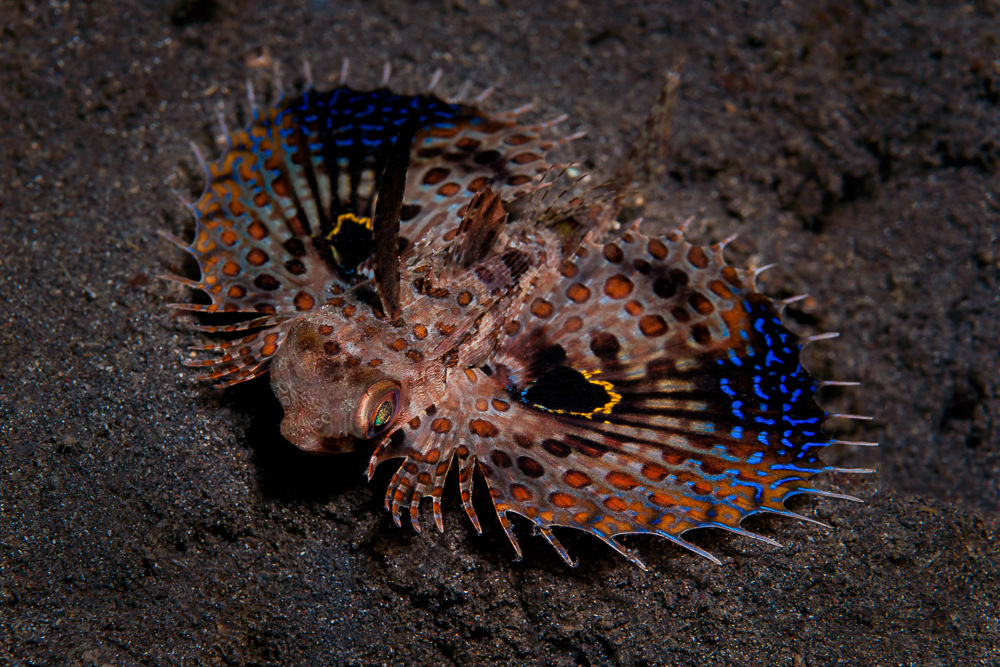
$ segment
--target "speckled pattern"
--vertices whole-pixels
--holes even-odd
[[[242,316],[231,324],[191,323],[193,329],[228,337],[193,346],[183,362],[220,389],[266,374],[283,410],[281,434],[300,449],[320,453],[373,450],[368,476],[383,462],[400,458],[384,501],[398,526],[406,513],[418,533],[422,500],[431,499],[435,525],[443,532],[442,497],[450,470],[457,469],[463,507],[478,532],[482,527],[472,502],[475,480],[485,481],[493,506],[518,558],[523,555],[510,517],[527,517],[569,566],[576,564],[552,528],[572,528],[594,535],[644,569],[643,561],[617,537],[651,533],[720,563],[684,536],[697,528],[720,528],[776,546],[777,542],[740,526],[758,512],[800,518],[785,503],[801,493],[839,497],[811,481],[819,473],[864,472],[825,465],[819,453],[836,442],[821,429],[830,415],[815,402],[819,384],[800,363],[805,341],[783,326],[779,311],[799,298],[773,302],[755,284],[763,268],[736,269],[724,260],[724,244],[692,245],[682,234],[693,219],[660,238],[643,233],[658,222],[635,220],[619,233],[622,202],[642,186],[624,181],[550,199],[559,168],[543,156],[557,142],[540,138],[538,128],[429,95],[399,95],[386,88],[363,92],[343,85],[324,93],[310,85],[299,94],[283,94],[273,107],[253,109],[249,128],[226,134],[227,151],[203,166],[208,183],[190,208],[197,224],[190,244],[174,241],[200,264],[198,280],[167,275],[212,303],[182,302],[173,307],[203,315],[208,322]],[[656,106],[622,173],[640,173],[633,161],[657,164],[673,92]]]
[[[216,2],[153,4],[4,6],[0,147],[3,151],[0,350],[0,662],[15,664],[676,664],[990,664],[998,661],[998,403],[996,135],[998,15],[990,5],[865,7],[803,3],[756,10],[725,3],[458,3],[412,8],[406,3],[270,3],[257,7]],[[504,108],[536,100],[538,119],[564,112],[589,136],[568,148],[566,157],[591,156],[581,167],[609,176],[625,156],[667,68],[685,59],[667,172],[641,206],[648,219],[700,221],[688,234],[700,245],[741,233],[726,250],[731,263],[781,262],[760,284],[774,299],[812,293],[788,313],[791,328],[804,334],[840,330],[841,339],[809,348],[804,364],[822,377],[861,381],[860,388],[823,390],[822,403],[829,411],[878,413],[868,425],[833,424],[838,437],[881,441],[882,448],[831,456],[832,465],[879,467],[877,480],[832,476],[826,488],[866,498],[867,505],[809,500],[792,508],[833,525],[829,531],[778,519],[748,521],[753,530],[781,538],[781,549],[707,531],[691,539],[723,560],[722,567],[643,537],[624,540],[644,554],[649,572],[628,565],[591,537],[559,536],[585,565],[571,570],[522,522],[524,561],[512,564],[501,525],[484,521],[484,537],[456,520],[443,536],[398,530],[381,506],[391,470],[364,483],[365,456],[316,458],[281,442],[279,406],[259,380],[220,393],[193,385],[173,352],[191,340],[164,306],[185,296],[152,280],[154,272],[188,270],[156,234],[161,229],[192,232],[172,190],[197,197],[200,173],[187,142],[221,150],[213,117],[220,105],[231,128],[247,124],[242,81],[266,46],[292,83],[307,59],[318,81],[352,57],[351,84],[374,87],[386,60],[414,93],[442,66],[444,93],[496,84]],[[444,517],[461,515],[458,490],[445,488]]]

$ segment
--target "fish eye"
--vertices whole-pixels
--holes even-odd
[[[355,418],[356,430],[355,435],[365,439],[375,438],[383,433],[393,425],[401,410],[402,404],[402,392],[400,384],[391,380],[379,380],[368,387],[361,400]]]

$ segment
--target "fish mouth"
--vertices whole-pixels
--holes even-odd
[[[280,429],[283,437],[301,450],[312,453],[321,454],[344,453],[354,451],[357,447],[358,440],[350,435],[342,433],[335,433],[332,424],[323,420],[304,418],[294,413],[286,414],[281,423]]]

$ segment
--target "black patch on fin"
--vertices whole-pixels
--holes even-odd
[[[588,381],[582,373],[566,366],[560,366],[541,376],[520,394],[524,401],[547,410],[588,414],[608,404],[613,398],[604,386]]]
[[[357,278],[359,268],[363,265],[370,255],[373,239],[372,231],[352,217],[347,217],[340,223],[338,233],[329,235],[327,243],[336,262],[337,271],[344,280],[350,283]]]
[[[411,147],[419,121],[419,116],[412,112],[402,127],[389,154],[383,174],[373,217],[373,247],[372,260],[376,287],[382,303],[383,313],[391,320],[400,316],[399,291],[399,242],[400,220]]]

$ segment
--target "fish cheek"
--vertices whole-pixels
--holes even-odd
[[[284,411],[281,427],[282,436],[301,449],[316,453],[328,453],[352,451],[357,441],[347,434],[355,410],[350,389],[350,369],[339,356],[339,350],[331,349],[331,341],[324,341],[313,331],[302,327],[292,331],[286,343],[277,352],[270,372],[271,386]]]

